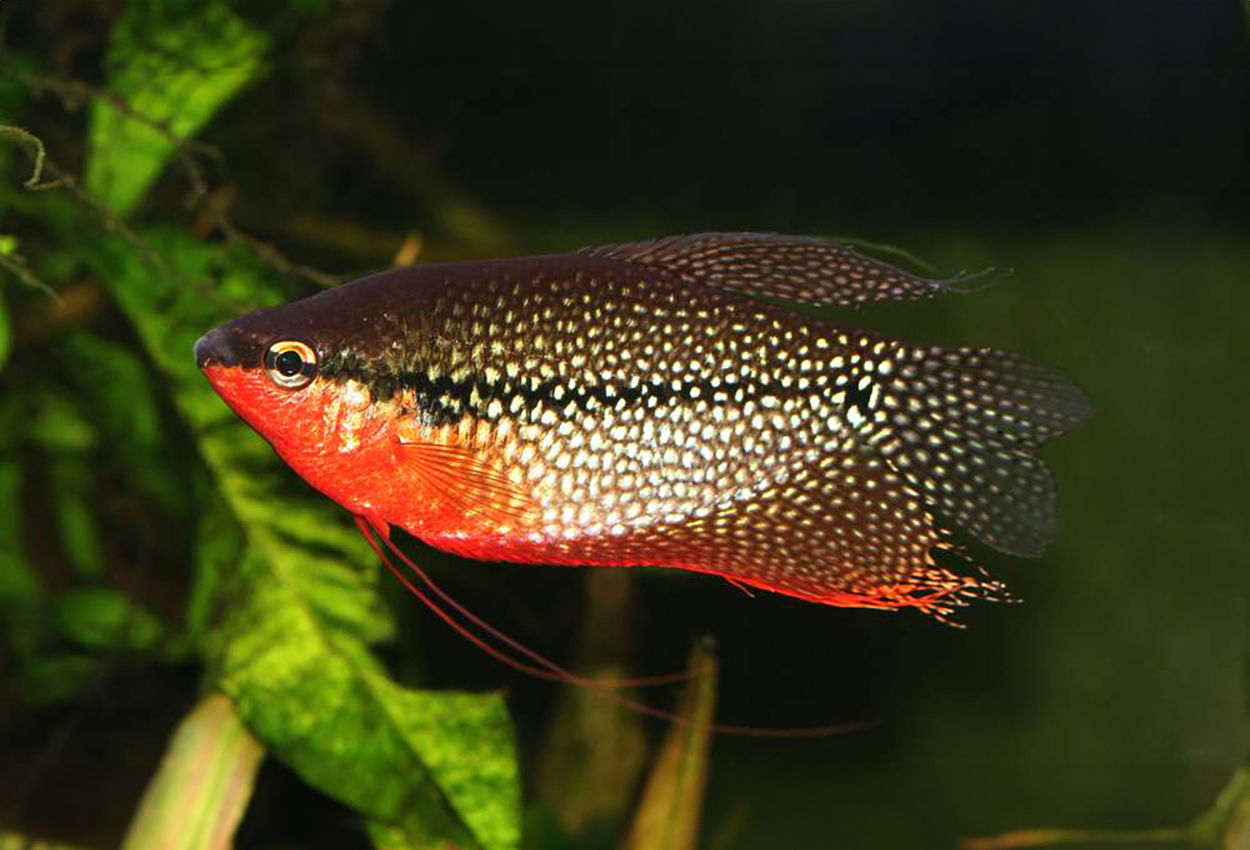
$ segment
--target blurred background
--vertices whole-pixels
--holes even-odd
[[[260,438],[240,429],[250,462],[223,461],[203,438],[215,399],[196,380],[187,340],[244,307],[313,293],[324,284],[392,264],[564,250],[686,232],[748,230],[847,237],[901,247],[946,275],[996,266],[1012,276],[976,294],[837,317],[919,341],[981,345],[1023,352],[1060,368],[1090,393],[1097,415],[1044,452],[1059,481],[1062,535],[1038,562],[973,548],[974,560],[1006,583],[1021,603],[970,607],[952,629],[915,614],[833,609],[736,589],[707,576],[477,564],[402,542],[449,590],[494,624],[567,665],[655,673],[682,667],[696,637],[714,636],[720,663],[718,720],[764,727],[874,721],[865,731],[803,742],[713,737],[699,845],[710,850],[955,847],[962,838],[1030,827],[1141,829],[1182,825],[1209,807],[1247,755],[1250,402],[1245,376],[1250,294],[1250,28],[1239,0],[564,2],[7,2],[0,3],[0,120],[41,138],[58,188],[26,193],[32,143],[9,133],[0,196],[0,613],[0,830],[94,849],[118,845],[175,727],[227,666],[214,624],[237,607],[226,569],[204,567],[206,517],[261,475],[275,481],[270,510],[302,516],[323,501],[271,461]],[[416,688],[503,692],[514,723],[526,848],[618,847],[664,727],[501,667],[458,638],[392,581],[380,580],[362,541],[348,545],[388,624],[362,637],[395,680]],[[298,757],[266,760],[236,839],[239,848],[371,846],[357,816]],[[195,122],[140,85],[134,50],[194,74],[234,68],[237,76]],[[108,135],[107,109],[124,116],[152,108],[159,132],[194,138],[128,198],[142,147]],[[164,34],[189,22],[220,34],[227,18],[237,36],[168,43]],[[268,281],[263,289],[237,283],[233,256]],[[151,276],[202,306],[149,296]],[[181,337],[157,330],[177,318]],[[663,689],[646,699],[672,707]]]

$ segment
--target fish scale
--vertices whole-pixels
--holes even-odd
[[[931,297],[957,286],[905,273],[832,242],[755,234],[711,234],[597,248],[564,255],[430,266],[383,273],[294,304],[245,316],[204,337],[196,354],[217,390],[314,486],[380,526],[399,526],[441,548],[477,558],[555,564],[668,566],[707,573],[819,602],[874,607],[914,606],[939,614],[973,596],[997,593],[998,583],[936,565],[933,550],[951,547],[954,528],[1014,554],[1036,555],[1055,534],[1055,485],[1035,449],[1089,415],[1085,395],[1058,372],[1020,356],[984,349],[913,345],[794,312],[773,299],[824,306]],[[278,392],[266,382],[268,352],[283,343],[305,345],[316,371],[306,388]]]

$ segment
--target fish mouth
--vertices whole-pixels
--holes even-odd
[[[234,342],[237,335],[225,333],[222,328],[215,328],[199,338],[194,347],[194,354],[197,366],[202,370],[212,366],[220,366],[227,367],[238,366],[242,361],[242,353]]]

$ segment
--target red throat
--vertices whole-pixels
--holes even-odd
[[[401,422],[399,401],[374,402],[363,384],[319,379],[302,389],[292,390],[275,386],[262,370],[210,366],[204,370],[212,386],[241,418],[248,422],[303,479],[354,514],[402,527],[421,537],[452,529],[456,538],[464,542],[495,534],[501,524],[517,529],[521,521],[534,513],[535,507],[527,494],[505,479],[476,448],[461,444],[447,431],[434,442],[415,437],[410,423]]]
[[[231,408],[270,443],[279,456],[311,485],[353,513],[376,516],[383,497],[389,494],[394,462],[392,422],[371,408],[366,390],[319,380],[298,391],[275,386],[263,370],[210,366],[204,370],[209,381]]]

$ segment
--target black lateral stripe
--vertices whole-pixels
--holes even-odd
[[[489,382],[481,379],[468,378],[458,382],[445,375],[433,380],[423,373],[411,373],[396,380],[394,385],[413,391],[419,408],[433,426],[458,422],[465,414],[489,419],[487,411],[492,401],[499,401],[506,411],[519,394],[527,410],[541,404],[550,407],[565,407],[572,404],[584,413],[619,405],[632,406],[654,398],[656,404],[664,404],[677,397],[688,402],[705,401],[710,405],[733,404],[773,396],[780,400],[808,395],[823,389],[812,387],[802,389],[772,384],[716,381],[709,379],[678,384],[657,380],[635,386],[584,385],[574,390],[554,379],[533,386],[524,382],[508,381]],[[744,393],[740,402],[733,398],[740,389]],[[557,392],[563,385],[564,391],[557,398]]]
[[[431,378],[427,372],[417,371],[382,376],[356,363],[339,363],[321,373],[336,380],[356,379],[368,385],[374,401],[391,399],[401,391],[411,391],[418,411],[429,425],[455,424],[466,415],[488,419],[488,408],[493,401],[499,401],[507,412],[516,396],[520,396],[527,411],[539,405],[563,408],[571,404],[584,413],[620,405],[631,406],[654,399],[654,404],[664,404],[675,398],[690,402],[703,401],[710,405],[740,404],[770,396],[782,400],[826,392],[828,388],[814,384],[802,390],[793,384],[787,388],[778,382],[745,381],[705,378],[695,382],[674,383],[657,379],[634,386],[611,384],[581,385],[574,390],[556,378],[536,384],[521,379],[488,381],[480,377],[470,376],[458,381],[447,375]]]

